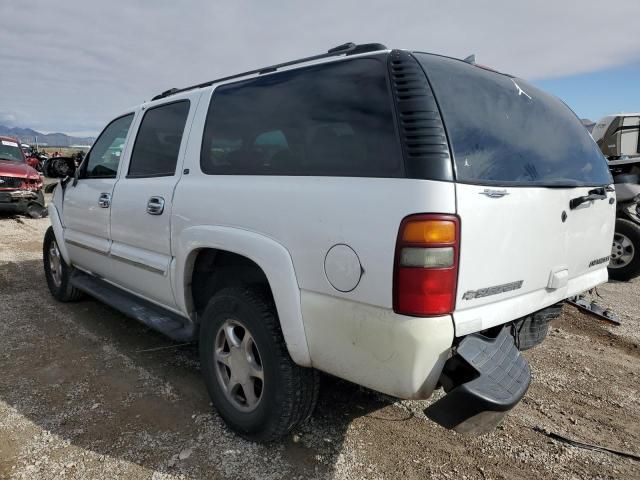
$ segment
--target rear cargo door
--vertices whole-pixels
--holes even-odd
[[[613,233],[614,209],[608,199],[614,197],[614,193],[606,192],[607,199],[587,202],[572,211],[569,206],[571,200],[577,197],[589,195],[590,187],[570,188],[500,188],[469,185],[457,185],[458,213],[462,220],[459,276],[455,316],[457,335],[464,335],[518,318],[574,295],[605,281]]]
[[[518,79],[456,60],[428,55],[417,55],[426,72],[441,110],[455,164],[457,212],[461,220],[461,239],[458,283],[454,318],[457,337],[513,320],[555,303],[605,281],[615,219],[614,193],[608,187],[611,181],[605,159],[582,124],[569,108],[557,99]]]

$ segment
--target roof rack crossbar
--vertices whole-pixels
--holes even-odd
[[[243,77],[257,74],[259,75],[274,72],[281,68],[331,57],[345,55],[345,56],[375,51],[385,50],[388,48],[380,43],[358,44],[350,42],[330,49],[325,53],[299,59],[257,69],[225,77],[220,78],[191,86],[178,89],[174,88],[167,90],[152,98],[152,101],[160,99],[187,91],[207,87],[217,83]]]

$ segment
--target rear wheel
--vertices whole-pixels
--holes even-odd
[[[66,264],[60,252],[52,227],[49,227],[45,234],[43,245],[43,258],[45,275],[48,287],[52,295],[58,300],[62,302],[67,302],[79,300],[83,296],[82,292],[71,285],[70,279],[73,268]]]
[[[269,297],[252,288],[234,287],[221,290],[211,299],[203,315],[200,333],[200,356],[205,382],[214,405],[227,424],[245,438],[257,441],[269,441],[284,435],[310,416],[315,405],[318,392],[318,373],[312,369],[300,367],[291,360],[280,328],[275,307]]]
[[[612,247],[611,259],[608,269],[610,278],[624,281],[640,275],[640,226],[635,223],[625,219],[617,219]]]

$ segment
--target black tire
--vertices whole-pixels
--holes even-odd
[[[48,212],[45,205],[45,200],[44,193],[42,190],[38,192],[38,200],[30,202],[26,209],[26,212],[31,218],[38,219],[48,216]]]
[[[311,416],[317,400],[319,385],[319,375],[315,370],[298,366],[290,358],[279,323],[275,306],[270,296],[250,287],[230,287],[220,291],[211,298],[202,317],[200,329],[200,351],[201,365],[206,385],[214,406],[225,421],[233,430],[249,440],[265,442],[276,439],[286,434]],[[214,357],[216,339],[219,331],[228,319],[241,322],[251,335],[259,353],[264,376],[260,399],[254,410],[247,412],[236,407],[227,397],[226,391],[216,372],[217,363]]]
[[[68,266],[62,257],[59,258],[60,266],[60,275],[59,282],[55,281],[52,272],[50,259],[52,243],[57,241],[52,227],[49,227],[45,234],[43,245],[43,259],[45,275],[48,287],[53,297],[62,302],[70,302],[79,300],[84,296],[83,292],[77,289],[71,285],[70,278],[73,271],[73,267]]]
[[[618,218],[616,221],[615,231],[616,235],[623,235],[632,243],[633,256],[629,262],[623,266],[615,268],[610,264],[608,270],[610,278],[621,281],[626,281],[640,275],[640,225],[629,220]],[[615,260],[612,251],[612,262]]]

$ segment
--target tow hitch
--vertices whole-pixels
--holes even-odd
[[[566,302],[574,306],[584,312],[589,313],[604,321],[617,326],[621,325],[620,318],[612,311],[599,305],[594,301],[588,300],[584,294],[576,297],[572,297],[566,300]]]
[[[447,394],[423,411],[429,418],[444,427],[462,433],[485,433],[495,428],[509,410],[513,408],[524,396],[529,386],[531,377],[529,365],[516,346],[509,326],[505,326],[495,339],[477,333],[466,336],[458,345],[455,354],[446,362],[440,380]]]

